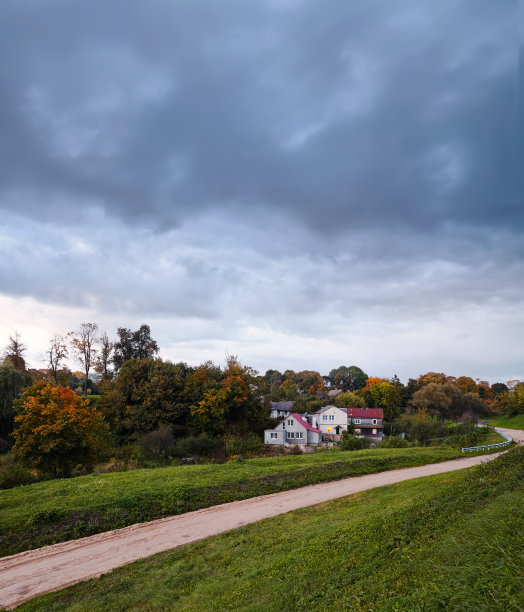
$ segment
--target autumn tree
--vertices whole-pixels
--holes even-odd
[[[118,336],[118,340],[114,343],[112,360],[117,372],[128,359],[146,359],[155,357],[159,350],[156,341],[152,339],[149,325],[143,324],[139,329],[134,332],[127,328],[118,328],[117,332]]]
[[[58,373],[61,365],[68,355],[68,349],[66,339],[62,336],[55,334],[51,340],[48,350],[48,365],[56,385],[58,383]]]
[[[299,391],[298,386],[292,379],[287,379],[282,382],[277,391],[277,396],[279,400],[284,401],[292,401],[297,399],[299,395]]]
[[[417,388],[420,389],[424,386],[430,384],[450,384],[454,382],[455,378],[451,376],[448,376],[443,373],[429,372],[418,377],[417,382]]]
[[[222,435],[226,430],[239,433],[262,430],[269,412],[260,398],[256,382],[256,371],[246,366],[242,366],[235,357],[230,357],[227,362],[223,379],[219,388],[215,388],[206,392],[202,401],[195,405],[191,406],[191,414],[193,419],[202,432],[209,433],[213,435]]]
[[[335,405],[341,408],[363,408],[366,406],[363,396],[355,392],[344,392],[337,395],[335,399]]]
[[[341,366],[338,368],[331,370],[328,377],[332,386],[343,391],[353,391],[361,389],[365,386],[368,376],[362,369],[353,365],[351,366]]]
[[[107,428],[100,413],[77,395],[69,388],[54,386],[45,382],[38,382],[27,389],[16,403],[17,413],[15,420],[17,426],[12,435],[15,441],[12,451],[15,458],[23,464],[50,474],[55,477],[71,475],[73,469],[79,465],[89,469],[93,464]]]
[[[6,359],[0,366],[0,438],[6,438],[11,432],[13,428],[14,418],[15,414],[14,403],[20,392],[24,381],[24,377],[22,373],[16,369],[10,359]]]
[[[22,371],[26,371],[26,364],[23,355],[27,349],[27,346],[22,342],[20,333],[17,331],[9,337],[9,341],[4,350],[4,357],[9,359],[17,370]]]
[[[453,385],[459,389],[464,393],[478,393],[478,388],[476,383],[471,377],[465,376],[460,376],[453,381]]]
[[[414,394],[410,404],[419,410],[424,409],[431,414],[440,418],[456,419],[467,413],[477,416],[482,416],[488,413],[489,409],[486,403],[475,394],[467,393],[463,393],[452,384],[430,383],[422,388]]]
[[[69,335],[72,349],[77,359],[83,366],[85,375],[84,384],[84,396],[87,396],[87,389],[89,373],[92,366],[96,358],[97,352],[96,345],[98,341],[98,326],[94,323],[82,323],[77,331],[70,332]]]

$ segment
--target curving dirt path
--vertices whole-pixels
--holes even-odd
[[[502,453],[486,456],[467,457],[446,462],[396,470],[308,486],[298,489],[238,501],[128,527],[21,553],[0,559],[0,607],[11,608],[38,595],[59,589],[90,578],[97,577],[127,563],[182,545],[230,530],[243,525],[298,509],[385,485],[393,484],[406,480],[468,468],[493,459]],[[510,435],[516,442],[524,442],[524,430],[498,429]]]

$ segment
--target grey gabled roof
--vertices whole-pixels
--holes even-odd
[[[270,402],[271,409],[274,410],[286,410],[291,411],[293,408],[295,402],[293,401],[280,401],[278,402]]]

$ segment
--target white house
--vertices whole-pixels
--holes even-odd
[[[348,422],[347,410],[333,405],[329,405],[322,408],[315,412],[313,416],[313,424],[325,434],[332,436],[340,436],[343,430],[347,430]]]
[[[264,435],[264,442],[267,444],[298,444],[319,444],[322,440],[322,431],[314,427],[308,422],[307,417],[299,415],[298,413],[291,413],[274,428],[265,430]]]

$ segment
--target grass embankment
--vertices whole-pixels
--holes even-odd
[[[342,610],[404,611],[449,610],[521,610],[524,605],[524,584],[522,572],[524,509],[522,502],[524,470],[524,450],[521,446],[491,462],[473,469],[419,479],[368,491],[266,520],[130,564],[107,575],[28,602],[20,610],[72,611],[93,610],[243,610],[247,611]]]
[[[438,462],[462,456],[460,450],[447,447],[420,447],[400,449],[373,449],[356,452],[334,450],[316,454],[254,459],[217,465],[198,465],[136,470],[122,473],[96,474],[74,478],[42,482],[0,491],[0,556],[109,530],[227,502],[299,487],[320,482],[399,468]]]
[[[508,428],[515,429],[524,430],[524,414],[519,414],[512,417],[503,416],[488,420],[484,421],[487,425],[495,427]]]

